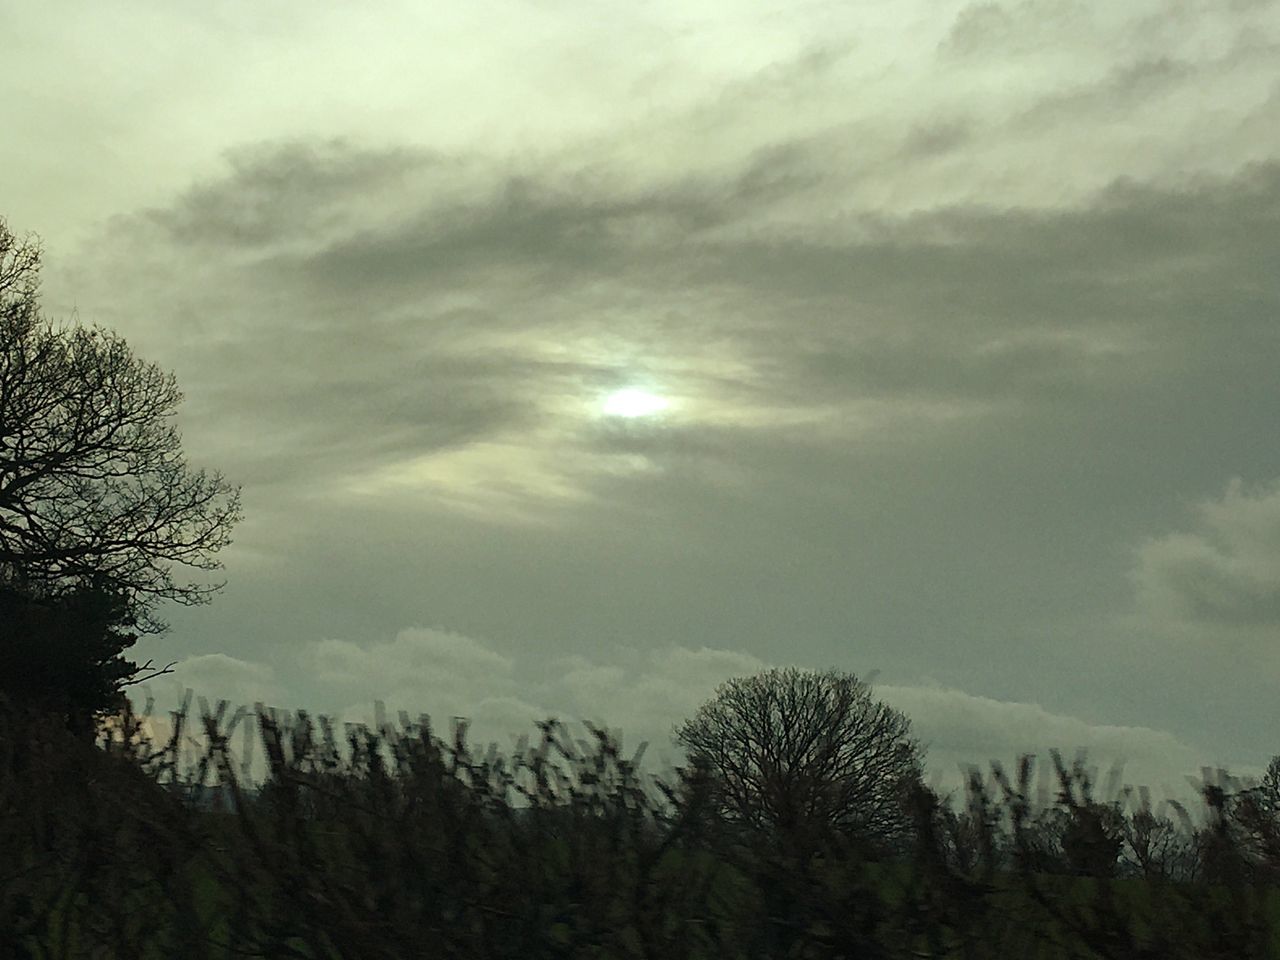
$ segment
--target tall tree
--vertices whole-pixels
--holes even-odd
[[[906,716],[871,698],[869,688],[854,675],[832,671],[816,673],[787,668],[727,681],[692,717],[676,729],[676,739],[696,762],[704,763],[714,774],[717,782],[717,813],[727,821],[813,849],[830,830],[892,850],[907,837],[910,821],[905,802],[907,787],[922,777],[922,757],[918,742],[908,738],[911,723]]]
[[[166,627],[154,610],[163,599],[189,605],[204,602],[222,585],[174,580],[174,567],[206,572],[221,567],[214,555],[230,542],[230,531],[240,515],[239,492],[218,475],[188,468],[172,418],[182,398],[173,376],[135,357],[122,337],[102,329],[52,323],[41,314],[38,301],[41,247],[35,238],[15,236],[0,218],[0,695],[41,713],[61,716],[75,733],[91,738],[98,718],[124,705],[123,688],[148,676],[150,662],[140,667],[123,655],[141,633],[159,633]]]
[[[239,493],[218,474],[188,468],[173,418],[182,398],[173,375],[135,357],[124,339],[110,331],[78,325],[56,325],[42,316],[38,305],[40,246],[36,239],[16,237],[0,219],[0,560],[17,586],[42,596],[90,581],[123,599],[140,632],[160,632],[165,625],[154,616],[158,600],[200,604],[222,585],[174,580],[174,566],[207,572],[221,566],[214,555],[230,542],[230,531],[240,515]]]

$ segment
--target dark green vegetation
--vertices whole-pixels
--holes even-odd
[[[991,798],[975,773],[966,808],[956,813],[918,782],[902,798],[914,826],[906,848],[891,852],[872,835],[833,827],[816,846],[782,828],[738,824],[715,815],[716,776],[697,762],[653,792],[603,732],[591,752],[574,748],[557,723],[546,722],[538,746],[473,757],[460,725],[449,744],[432,735],[427,719],[336,731],[327,719],[227,710],[226,703],[174,714],[174,736],[165,744],[151,742],[127,712],[89,745],[57,723],[7,708],[0,723],[0,942],[12,957],[595,957],[993,957],[1232,958],[1280,955],[1277,829],[1267,787],[1233,793],[1207,786],[1212,816],[1200,830],[1093,801],[1082,771],[1058,765],[1063,791],[1052,811],[1030,810],[1028,762]],[[230,749],[255,719],[270,770],[261,784],[248,785]],[[202,748],[186,725],[198,719]]]

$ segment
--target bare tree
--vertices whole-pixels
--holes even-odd
[[[1122,822],[1122,828],[1125,845],[1122,851],[1122,865],[1126,873],[1146,879],[1183,880],[1188,876],[1190,861],[1194,854],[1192,833],[1190,829],[1180,831],[1176,823],[1170,818],[1152,811],[1147,787],[1141,787],[1142,805]]]
[[[239,493],[218,474],[188,469],[172,419],[182,398],[172,375],[136,358],[124,340],[112,332],[78,325],[56,326],[43,317],[38,307],[40,244],[33,238],[17,238],[0,218],[0,570],[9,584],[41,597],[90,579],[126,594],[143,633],[165,629],[153,612],[156,601],[167,599],[184,604],[202,603],[222,585],[174,581],[174,565],[204,572],[221,567],[213,556],[230,542],[230,530],[240,516]]]
[[[1259,878],[1271,883],[1280,882],[1280,754],[1272,758],[1261,782],[1240,791],[1230,798],[1228,811],[1243,853]]]
[[[905,838],[911,820],[905,805],[906,787],[923,776],[919,742],[907,738],[911,721],[904,715],[871,699],[868,687],[853,675],[834,671],[819,674],[779,668],[754,677],[729,680],[691,718],[676,729],[676,739],[695,761],[704,762],[716,777],[716,812],[729,823],[789,839],[812,839],[831,827],[849,836],[893,846]]]

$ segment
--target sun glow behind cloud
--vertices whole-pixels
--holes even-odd
[[[668,409],[671,404],[666,398],[646,390],[638,388],[625,388],[613,392],[605,398],[602,409],[605,415],[628,418],[633,418],[657,415]]]

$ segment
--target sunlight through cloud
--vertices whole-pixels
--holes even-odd
[[[607,396],[603,405],[603,411],[606,415],[629,418],[657,415],[670,407],[669,401],[658,395],[642,389],[634,388],[627,388],[615,391]]]

